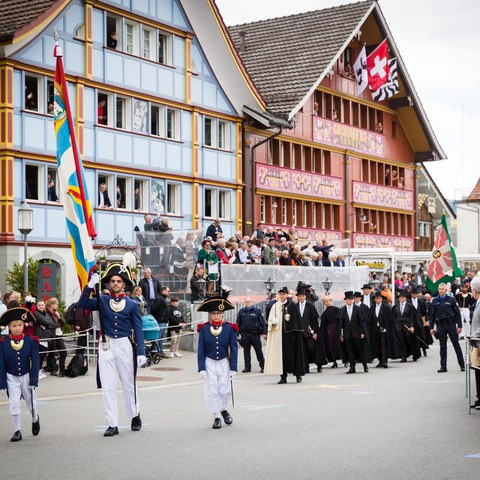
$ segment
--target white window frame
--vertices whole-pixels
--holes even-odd
[[[150,104],[150,134],[156,136],[165,138],[165,108],[163,105],[155,104]],[[153,132],[152,127],[152,123],[155,118],[157,122],[158,133]]]
[[[302,201],[302,225],[303,227],[307,227],[307,203],[306,201]]]
[[[105,45],[107,45],[107,40],[109,36],[110,32],[108,26],[108,18],[115,19],[115,30],[117,34],[117,46],[116,51],[123,51],[123,43],[124,39],[123,32],[124,32],[123,25],[122,17],[121,17],[107,13],[105,22],[106,32]]]
[[[98,122],[98,113],[96,113],[96,124],[99,125],[108,126],[113,127],[114,125],[113,119],[116,108],[114,108],[114,96],[112,93],[103,91],[97,91],[96,100],[97,98],[97,108],[98,110],[99,94],[105,96],[107,101],[107,122],[105,125]],[[116,125],[116,118],[115,123]]]
[[[313,203],[312,208],[312,228],[316,228],[317,226],[317,203]]]
[[[124,33],[125,31],[124,40],[124,52],[132,55],[139,56],[139,23],[128,20],[124,20]]]
[[[284,167],[284,143],[283,141],[279,141],[279,165],[280,167]]]
[[[131,130],[131,106],[132,98],[126,97],[119,95],[115,95],[115,128],[126,130]],[[122,107],[122,111],[119,113],[119,105],[123,106]],[[119,116],[120,114],[121,126],[119,123]]]
[[[176,183],[166,182],[166,211],[167,215],[181,215],[181,183]]]
[[[282,218],[282,225],[287,225],[287,200],[283,198],[281,200]]]
[[[34,74],[29,73],[25,73],[23,82],[24,88],[27,84],[27,76],[30,80],[29,83],[34,83],[36,79],[36,94],[34,89],[33,93],[36,97],[36,109],[26,109],[26,101],[25,97],[23,107],[25,110],[40,113],[47,113],[47,99],[46,90],[47,78]],[[47,79],[50,80],[50,78]]]
[[[109,196],[109,199],[113,209],[115,209],[116,203],[116,180],[114,175],[103,172],[98,172],[97,177],[97,184],[96,189],[94,195],[94,202],[95,208],[99,208],[98,201],[98,193],[100,183],[105,183],[107,187],[107,192]]]
[[[141,56],[149,60],[154,61],[156,60],[156,51],[155,46],[156,30],[142,25],[141,32]],[[148,47],[146,44],[147,41]]]
[[[291,156],[290,167],[291,169],[295,169],[295,150],[294,145],[291,145],[290,143],[290,152]]]
[[[165,138],[176,140],[180,139],[180,110],[166,106],[165,111]],[[171,119],[173,120],[173,134],[169,134],[169,129],[170,115],[172,115]]]
[[[298,216],[297,201],[295,200],[293,200],[293,222],[292,222],[294,226],[298,226]]]
[[[423,221],[419,221],[418,225],[419,227],[419,236],[421,237],[425,237],[430,238],[431,236],[432,223],[430,222]]]
[[[261,223],[265,223],[266,222],[265,215],[265,211],[266,199],[264,195],[260,196],[260,221]]]
[[[133,186],[133,211],[139,211],[143,212],[148,211],[148,208],[145,208],[146,205],[148,205],[148,195],[149,181],[141,178],[134,177],[132,184]],[[135,192],[136,184],[140,185],[139,186],[140,204],[140,208],[137,209],[135,203]]]
[[[172,65],[172,35],[163,31],[159,30],[156,37],[156,48],[158,56],[157,57],[159,63],[163,65]],[[160,37],[164,39],[163,51],[160,55]],[[162,54],[164,58],[164,61],[161,61]]]
[[[117,176],[115,183],[115,198],[114,196],[115,204],[115,209],[129,211],[133,210],[132,187],[132,177]],[[116,198],[116,189],[118,185],[119,180],[123,180],[125,183],[125,187],[122,193],[124,197],[124,208],[117,207]],[[110,199],[111,203],[113,201],[111,197]]]
[[[204,217],[207,218],[217,218],[217,202],[216,189],[206,187],[204,190]],[[207,192],[210,192],[210,215],[207,215],[206,207],[207,203]]]
[[[230,146],[230,126],[229,122],[219,119],[217,125],[217,148],[223,150],[229,150]]]
[[[225,190],[218,190],[218,216],[220,219],[231,220],[231,191]]]
[[[46,189],[47,187],[47,176],[44,165],[29,162],[24,164],[24,176],[25,180],[24,184],[25,192],[24,197],[26,201],[34,203],[46,203],[48,198]],[[26,193],[27,177],[27,167],[36,168],[37,170],[36,174],[32,174],[32,176],[34,181],[28,183],[32,184],[36,183],[37,193],[37,198],[27,197]]]
[[[63,200],[59,186],[59,177],[58,168],[50,166],[47,166],[46,171],[46,178],[45,183],[47,187],[47,191],[45,195],[46,204],[47,203],[54,204],[63,203]],[[55,192],[59,200],[59,202],[51,201],[48,199],[48,175],[50,174],[55,184]]]
[[[215,119],[211,117],[205,116],[204,119],[204,145],[208,147],[215,147],[216,143],[216,136]],[[207,132],[209,132],[209,140],[207,140]]]

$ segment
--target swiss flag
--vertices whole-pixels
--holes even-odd
[[[375,91],[387,82],[389,75],[388,52],[387,42],[386,39],[366,58],[369,85],[372,91]]]

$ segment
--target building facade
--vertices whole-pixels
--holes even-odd
[[[249,124],[245,130],[245,176],[253,162],[251,191],[244,196],[251,199],[253,216],[249,219],[252,226],[259,222],[285,229],[294,224],[300,239],[316,241],[324,239],[338,247],[355,248],[391,248],[397,251],[409,251],[432,248],[433,228],[421,228],[419,213],[417,179],[425,170],[424,162],[445,158],[426,117],[378,4],[372,0],[343,6],[231,27],[229,31],[241,58],[267,104],[267,110],[291,122],[294,128],[265,132]],[[389,58],[397,57],[398,66],[399,93],[383,101],[374,101],[368,89],[358,95],[353,65],[365,44],[368,56],[386,37],[389,48]],[[421,219],[426,223],[434,223],[431,217]]]
[[[242,107],[248,105],[262,111],[263,103],[227,39],[226,31],[213,0],[164,0],[153,2],[134,0],[95,1],[91,0],[40,0],[33,5],[30,16],[15,10],[15,1],[2,2],[1,13],[12,21],[4,23],[0,35],[0,172],[0,268],[4,271],[15,261],[23,263],[22,237],[17,229],[17,211],[25,199],[33,210],[34,227],[29,237],[29,255],[38,260],[52,259],[58,266],[62,296],[68,300],[78,292],[62,204],[64,193],[58,181],[53,120],[55,32],[62,49],[74,124],[85,173],[97,235],[94,247],[99,248],[118,237],[131,246],[135,244],[135,228],[143,229],[145,213],[167,218],[173,230],[205,229],[215,218],[221,218],[226,235],[231,235],[242,224]],[[0,277],[0,289],[4,288],[4,277]]]

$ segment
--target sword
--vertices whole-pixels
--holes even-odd
[[[428,344],[424,341],[416,334],[415,333],[411,333],[413,335],[428,348],[429,348]],[[407,330],[408,331],[409,329],[409,328],[405,323],[404,326]],[[411,332],[409,332],[407,332],[409,333]]]
[[[234,398],[233,381],[233,379],[231,379],[231,393],[232,401],[232,405],[233,409],[235,407]]]

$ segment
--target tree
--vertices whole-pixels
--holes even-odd
[[[7,270],[5,276],[7,285],[10,286],[13,291],[21,292],[23,297],[24,283],[24,265],[14,261],[12,268]],[[39,261],[28,257],[28,291],[34,296],[36,296],[37,282],[37,277],[39,265]]]

